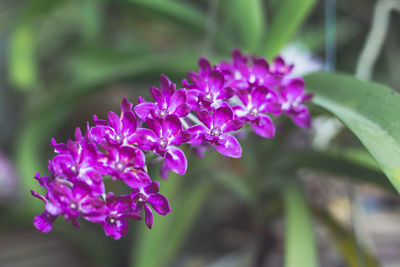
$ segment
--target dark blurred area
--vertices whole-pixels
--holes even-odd
[[[264,140],[253,134],[242,143],[244,158],[235,160],[226,159],[211,151],[200,159],[188,152],[189,170],[185,176],[170,175],[168,181],[161,181],[161,189],[170,199],[173,212],[166,217],[156,216],[154,227],[150,232],[141,221],[132,223],[128,235],[118,242],[106,237],[100,226],[86,223],[78,231],[62,220],[57,220],[53,232],[41,234],[32,225],[33,217],[41,213],[43,204],[29,195],[29,189],[39,187],[33,177],[37,171],[46,174],[47,160],[53,156],[50,137],[64,143],[73,136],[76,127],[85,127],[95,114],[104,119],[110,110],[117,112],[123,96],[135,103],[138,96],[149,98],[148,86],[158,86],[160,74],[164,73],[179,85],[189,70],[197,70],[197,60],[204,55],[214,64],[219,60],[228,60],[234,47],[270,59],[280,51],[287,62],[296,63],[295,72],[301,75],[326,68],[353,74],[370,28],[377,1],[367,0],[316,1],[280,46],[270,43],[268,33],[276,14],[285,1],[191,0],[1,0],[0,5],[0,266],[10,267],[35,266],[186,266],[190,267],[257,266],[283,266],[285,217],[280,193],[287,179],[295,176],[311,206],[320,267],[361,266],[400,266],[400,212],[400,199],[372,159],[359,142],[341,123],[317,107],[310,105],[314,121],[312,130],[296,129],[289,120],[282,120],[277,127],[281,134],[273,140]],[[400,15],[393,11],[387,26],[387,33],[371,79],[400,91]],[[258,17],[256,26],[244,23],[253,13],[241,12],[241,7],[247,7],[256,1],[261,6],[252,6]],[[276,31],[284,33],[292,25],[284,23]],[[342,169],[355,173],[356,180],[343,175]],[[318,156],[321,151],[331,153],[325,158]],[[334,159],[330,155],[340,155],[340,160]],[[157,177],[158,169],[150,170]]]

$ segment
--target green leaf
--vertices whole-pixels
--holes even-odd
[[[33,30],[31,25],[27,24],[20,24],[12,33],[10,37],[9,50],[10,48],[8,61],[9,63],[9,77],[11,82],[17,89],[24,90],[32,90],[35,85],[36,85],[37,81],[36,50],[36,45],[35,34]]]
[[[283,194],[286,219],[285,251],[285,267],[317,267],[317,257],[311,216],[305,199],[301,191],[295,182],[290,182],[285,188]]]
[[[400,111],[400,95],[387,87],[378,84],[361,81],[348,75],[338,74],[315,73],[310,75],[305,78],[308,91],[314,94],[313,103],[322,107],[329,111],[337,117],[355,134],[378,163],[380,167],[390,180],[395,188],[400,192],[400,121],[399,117]]]
[[[245,49],[249,50],[253,50],[258,47],[259,43],[262,39],[265,28],[264,8],[261,0],[230,0],[229,3],[228,8],[230,8],[230,15],[232,22],[236,24],[242,41],[245,45]]]
[[[289,156],[288,155],[289,164],[287,161],[283,162],[281,167],[290,166],[288,169],[292,172],[300,168],[307,168],[335,175],[340,178],[348,178],[360,182],[364,182],[379,186],[387,190],[393,190],[393,187],[382,172],[373,165],[366,165],[365,161],[368,160],[364,154],[361,159],[358,154],[356,159],[353,151],[349,156],[345,150],[343,154],[335,153],[317,152],[295,153]]]
[[[268,60],[272,59],[273,57],[277,55],[284,45],[288,44],[294,36],[294,35],[312,10],[317,0],[283,0],[274,15],[267,35],[267,40],[265,48],[265,55]]]
[[[154,14],[159,14],[178,22],[180,26],[186,27],[204,34],[206,29],[206,24],[213,28],[216,28],[216,41],[221,49],[231,50],[233,43],[231,40],[232,38],[227,34],[226,30],[220,28],[218,24],[210,18],[207,17],[203,12],[192,5],[184,2],[169,0],[124,0],[151,11]]]
[[[317,208],[313,208],[313,211],[316,215],[325,225],[329,229],[337,247],[350,267],[356,267],[360,266],[369,267],[375,267],[379,266],[379,265],[373,254],[372,254],[365,248],[359,245],[356,240],[353,234],[338,222],[334,217],[324,210]],[[362,260],[364,264],[361,264],[360,260]]]
[[[177,197],[180,187],[178,186],[185,177],[177,177],[175,175],[167,180],[169,181],[163,185],[167,188],[162,189],[162,193],[166,195],[171,200],[171,213],[164,217],[158,216],[155,217],[155,224],[152,230],[144,229],[143,228],[139,240],[136,240],[135,250],[131,259],[131,266],[140,267],[149,267],[168,266],[180,250],[187,235],[192,227],[212,188],[212,183],[208,176],[203,178],[199,183],[194,183],[191,187],[185,186],[185,193]],[[177,179],[179,182],[176,184]]]

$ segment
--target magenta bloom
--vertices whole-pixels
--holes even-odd
[[[243,119],[251,124],[256,134],[265,138],[272,138],[275,133],[275,128],[271,119],[266,113],[271,113],[275,115],[279,115],[281,111],[281,105],[278,94],[271,90],[269,90],[265,87],[259,86],[254,90],[250,93],[244,92],[238,96],[243,104],[233,107],[234,112],[238,117]]]
[[[167,215],[170,211],[170,207],[168,201],[165,196],[159,193],[159,182],[152,182],[151,184],[143,188],[133,190],[131,195],[133,204],[135,203],[134,207],[139,214],[144,207],[145,213],[145,218],[146,224],[151,230],[153,222],[153,214],[150,205],[159,215]]]
[[[311,118],[307,107],[303,103],[308,101],[312,98],[312,94],[304,94],[304,81],[301,79],[291,79],[281,92],[280,91],[282,106],[282,110],[292,119],[294,123],[300,127],[305,128],[309,128],[311,125]]]
[[[94,116],[94,121],[96,126],[91,129],[91,137],[95,144],[99,144],[103,142],[115,145],[126,145],[129,138],[135,133],[137,126],[137,121],[133,113],[132,108],[132,104],[128,102],[126,98],[124,98],[121,107],[121,116],[119,116],[113,112],[108,112],[108,121],[98,119],[97,116]]]
[[[147,102],[143,102],[137,105],[134,109],[139,118],[144,121],[148,115],[152,115],[152,117],[161,121],[168,115],[174,114],[179,117],[184,117],[191,111],[191,107],[186,103],[187,99],[187,94],[185,89],[176,90],[176,85],[171,82],[165,75],[161,75],[160,84],[161,90],[155,87],[151,87],[151,93],[153,98],[156,103]]]
[[[133,212],[132,205],[132,200],[130,196],[117,196],[111,192],[107,194],[106,201],[107,214],[105,219],[101,223],[104,228],[106,235],[110,236],[117,240],[119,239],[127,233],[129,226],[129,219],[136,220],[140,220],[143,218],[136,213]]]
[[[223,76],[221,72],[217,70],[208,70],[210,67],[209,63],[202,58],[199,63],[200,67],[200,73],[189,73],[189,77],[193,82],[193,84],[187,84],[189,100],[189,102],[194,110],[199,110],[203,108],[210,110],[226,105],[225,101],[233,96],[233,92],[232,88],[225,86],[225,81]]]
[[[246,131],[239,131],[247,122],[260,137],[271,138],[275,135],[275,126],[270,116],[288,115],[299,127],[309,127],[311,123],[308,109],[303,103],[310,100],[311,95],[304,93],[304,81],[300,78],[288,78],[293,66],[287,64],[278,56],[270,66],[265,59],[242,54],[238,49],[232,53],[231,62],[221,62],[213,67],[207,59],[200,58],[198,73],[189,72],[189,82],[183,79],[183,88],[176,90],[176,85],[162,74],[160,80],[160,89],[152,86],[150,90],[155,102],[146,102],[142,97],[138,97],[138,104],[134,106],[124,98],[120,107],[121,113],[109,112],[107,120],[101,120],[94,116],[94,127],[88,124],[84,136],[78,127],[75,132],[75,140],[68,140],[65,145],[52,139],[55,155],[48,165],[50,174],[46,176],[34,175],[45,193],[41,194],[31,190],[32,195],[44,202],[45,208],[41,215],[34,217],[34,227],[43,232],[49,232],[52,228],[53,222],[61,215],[75,227],[79,227],[79,218],[102,225],[106,234],[117,240],[127,234],[130,220],[138,220],[142,218],[139,214],[144,210],[145,223],[150,229],[153,224],[153,210],[162,215],[166,215],[171,211],[167,198],[159,193],[159,183],[150,177],[147,170],[153,163],[162,161],[160,169],[161,177],[166,178],[170,170],[181,175],[185,174],[188,167],[187,159],[181,146],[185,144],[199,156],[204,155],[205,151],[214,148],[221,154],[229,157],[238,158],[242,156],[242,149],[236,137],[246,135]],[[113,191],[117,190],[123,192],[129,189],[130,195],[117,195]],[[108,187],[115,180],[123,181],[113,186]],[[106,183],[102,180],[111,178]]]
[[[189,142],[194,145],[199,145],[205,141],[215,146],[218,152],[226,156],[236,158],[241,157],[242,150],[240,144],[234,136],[226,133],[228,132],[235,131],[243,127],[243,122],[235,119],[231,108],[227,107],[220,107],[211,115],[206,111],[201,111],[197,112],[197,116],[204,125],[196,125],[189,128],[188,130],[196,137]]]
[[[123,180],[126,184],[132,188],[141,187],[151,182],[150,177],[144,169],[145,165],[145,157],[143,153],[140,149],[131,147],[125,146],[119,148],[114,146],[103,146],[107,153],[104,164],[105,168],[105,173],[112,176],[113,179],[118,179]]]
[[[98,160],[97,150],[95,145],[86,142],[80,143],[69,140],[67,145],[61,144],[56,144],[54,140],[52,141],[56,151],[63,152],[54,157],[51,163],[51,167],[54,172],[54,175],[58,177],[62,177],[70,182],[81,181],[85,183],[98,195],[104,193],[104,186],[101,173],[101,168],[97,160]]]
[[[168,115],[161,124],[156,120],[149,117],[146,118],[146,123],[150,129],[139,129],[137,134],[131,141],[144,150],[151,150],[161,157],[165,158],[166,167],[170,170],[182,175],[186,173],[187,165],[187,160],[182,150],[176,147],[183,143],[188,142],[191,138],[191,134],[182,128],[182,123],[176,115]]]

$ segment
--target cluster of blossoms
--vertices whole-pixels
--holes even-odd
[[[312,97],[304,92],[304,83],[302,78],[294,78],[290,76],[293,65],[286,65],[283,59],[278,56],[270,66],[265,59],[244,56],[237,50],[233,52],[231,62],[223,62],[213,67],[205,58],[199,59],[199,72],[189,72],[187,80],[182,80],[183,88],[177,90],[175,85],[166,76],[161,75],[160,88],[151,87],[151,95],[155,101],[146,101],[140,97],[135,107],[125,97],[122,102],[120,116],[110,111],[106,121],[94,116],[94,127],[88,124],[84,135],[78,127],[75,133],[75,140],[70,140],[65,144],[57,143],[53,138],[52,143],[56,155],[49,163],[50,176],[34,176],[47,191],[44,197],[33,190],[31,194],[45,202],[45,210],[41,215],[34,218],[34,226],[42,232],[49,232],[56,218],[61,215],[75,227],[79,227],[79,218],[103,225],[106,235],[118,239],[127,233],[129,220],[142,220],[140,213],[144,214],[146,225],[151,229],[153,221],[153,210],[163,216],[171,212],[167,198],[159,193],[159,182],[151,180],[147,172],[147,164],[161,161],[161,176],[166,179],[170,170],[183,176],[187,169],[187,160],[180,146],[184,144],[194,148],[200,156],[208,149],[214,147],[222,155],[235,158],[241,157],[242,149],[235,135],[248,123],[258,135],[265,138],[274,138],[275,128],[271,116],[288,115],[298,127],[310,127],[310,117],[307,107],[302,104]],[[123,181],[129,188],[130,194],[118,195],[107,191],[103,182],[107,179]],[[146,161],[146,153],[156,157]]]

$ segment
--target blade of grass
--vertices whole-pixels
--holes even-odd
[[[364,259],[365,267],[375,267],[379,266],[378,262],[373,254],[372,254],[366,249],[358,244],[353,234],[339,223],[335,218],[326,211],[319,208],[313,207],[313,211],[316,216],[321,220],[329,230],[334,240],[337,247],[350,267],[358,267],[360,266],[357,259],[361,256]]]
[[[270,60],[277,55],[284,45],[288,44],[294,36],[309,14],[312,10],[317,0],[283,0],[285,1],[280,1],[280,5],[272,18],[268,32],[266,45],[264,54],[268,60]]]
[[[311,216],[305,199],[302,192],[294,182],[290,182],[285,188],[283,194],[286,219],[285,252],[285,267],[318,267],[316,249]]]

